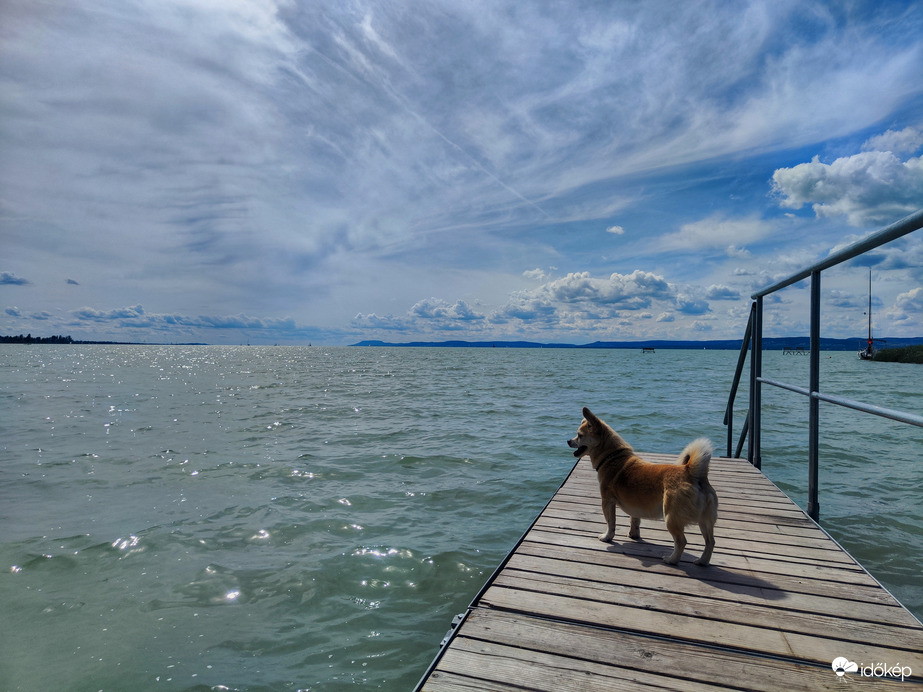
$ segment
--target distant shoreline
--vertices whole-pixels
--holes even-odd
[[[180,345],[184,346],[195,345],[209,345],[204,343],[174,343],[140,342],[101,341],[85,340],[76,340],[68,336],[34,337],[30,335],[6,336],[0,336],[0,344],[50,345],[159,345]]]
[[[352,347],[427,348],[496,348],[545,349],[584,349],[685,350],[740,350],[742,341],[738,339],[724,340],[659,340],[637,341],[597,341],[585,344],[532,342],[528,341],[468,341],[460,340],[438,341],[388,342],[377,340],[364,340],[347,346]],[[199,342],[178,343],[156,342],[134,342],[87,340],[77,340],[67,336],[35,337],[30,335],[0,336],[0,344],[53,345],[124,345],[147,346],[207,346],[211,344]],[[763,351],[783,350],[800,353],[809,351],[810,346],[809,337],[763,337]],[[857,351],[865,347],[867,337],[856,337],[843,339],[820,338],[820,351]],[[923,346],[923,337],[898,337],[880,340],[888,344],[881,349],[901,348]]]
[[[577,349],[608,349],[719,350],[740,350],[742,343],[741,339],[729,340],[674,340],[620,341],[598,341],[587,344],[546,343],[523,341],[441,341],[387,342],[376,340],[361,341],[349,346],[356,347],[395,347],[512,348]],[[808,351],[810,347],[809,337],[763,337],[763,351],[782,350]],[[820,338],[820,351],[857,351],[864,346],[867,340],[864,336],[844,339]],[[886,338],[889,347],[897,347],[923,345],[923,337]]]

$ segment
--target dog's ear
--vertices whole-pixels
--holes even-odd
[[[599,419],[592,413],[588,407],[583,407],[582,413],[585,419],[591,427],[598,427],[600,423]]]

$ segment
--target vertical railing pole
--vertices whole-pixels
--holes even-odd
[[[727,446],[727,457],[731,457],[733,445],[733,413],[732,406],[729,406],[726,415],[725,424],[727,427],[727,434],[726,438]]]
[[[724,424],[728,427],[727,436],[727,456],[732,457],[733,439],[733,410],[740,380],[750,344],[753,324],[754,319],[755,303],[752,303],[747,325],[741,347],[726,410]],[[742,447],[742,439],[738,449]]]
[[[810,361],[809,388],[811,395],[809,399],[808,499],[807,514],[817,522],[819,516],[818,487],[819,414],[819,400],[813,395],[819,391],[820,333],[820,270],[814,270],[811,275],[810,336]]]
[[[760,413],[761,401],[761,384],[758,379],[762,374],[762,319],[763,299],[761,295],[756,300],[753,315],[753,327],[751,341],[750,407],[749,416],[748,461],[757,468],[761,469],[760,434],[761,417]]]

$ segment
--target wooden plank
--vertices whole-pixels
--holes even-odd
[[[489,641],[530,650],[544,651],[563,656],[569,651],[579,651],[580,658],[612,666],[616,664],[628,669],[673,677],[672,687],[686,689],[687,683],[706,683],[716,685],[720,688],[744,686],[754,691],[801,690],[842,690],[842,683],[827,666],[823,668],[805,663],[722,651],[664,639],[653,639],[629,633],[587,629],[564,623],[556,623],[517,614],[474,612],[466,624],[465,634],[467,639]]]
[[[851,567],[843,565],[833,567],[826,565],[782,560],[755,554],[739,554],[720,552],[720,559],[713,557],[713,564],[731,568],[744,568],[772,574],[784,574],[805,578],[829,580],[860,585],[878,585],[859,565]],[[616,553],[641,559],[660,559],[672,550],[672,542],[659,544],[648,541],[636,542],[626,538],[626,543],[605,544],[593,539],[584,539],[575,549],[599,553]],[[573,546],[573,539],[564,534],[533,529],[528,538],[528,542],[559,546]],[[690,562],[698,557],[693,546],[683,553],[682,562]]]
[[[757,469],[739,460],[714,458],[709,476],[720,497],[713,566],[699,567],[692,564],[703,546],[696,526],[686,530],[689,543],[679,566],[666,565],[661,559],[672,547],[672,538],[660,521],[642,522],[642,541],[627,539],[628,518],[619,512],[616,541],[606,545],[595,538],[604,528],[595,474],[586,459],[580,461],[504,566],[480,596],[421,686],[426,690],[587,690],[842,689],[843,683],[861,679],[855,672],[839,678],[830,665],[839,655],[862,663],[909,666],[915,672],[904,684],[923,685],[923,626]],[[894,680],[861,677],[862,689],[891,689]],[[675,463],[676,455],[641,455],[652,461]]]
[[[706,575],[699,579],[689,579],[684,572],[659,573],[653,579],[649,571],[624,569],[614,572],[610,567],[542,556],[533,556],[518,552],[507,564],[507,570],[534,574],[542,576],[553,575],[583,579],[588,582],[608,583],[617,577],[619,585],[625,588],[652,589],[673,593],[681,590],[692,596],[700,596],[736,604],[750,604],[805,613],[835,613],[846,619],[879,623],[886,622],[913,628],[918,623],[905,609],[887,600],[866,600],[850,601],[848,608],[844,608],[844,599],[828,594],[801,593],[780,587],[769,582],[758,582],[744,575],[730,582],[712,580]]]
[[[652,587],[644,588],[636,586],[627,588],[621,583],[590,582],[583,578],[559,575],[526,573],[508,569],[495,580],[494,586],[525,592],[557,594],[590,602],[596,601],[649,611],[664,611],[675,615],[695,618],[706,617],[711,621],[742,624],[758,628],[781,628],[785,631],[810,635],[820,631],[835,632],[835,638],[847,641],[875,644],[887,648],[894,641],[900,641],[902,646],[915,651],[923,651],[923,631],[879,621],[862,621],[840,617],[837,611],[827,612],[817,611],[802,613],[790,610],[785,613],[765,602],[755,603],[739,599],[733,607],[727,607],[726,599],[712,598],[699,594],[691,594],[684,588],[678,591]],[[646,613],[639,613],[633,622],[632,629],[638,629],[638,618],[644,618]],[[877,608],[882,617],[886,617],[884,605]],[[485,602],[490,603],[491,595],[489,591],[485,596]]]
[[[716,540],[721,544],[723,552],[743,551],[777,556],[782,559],[799,559],[810,560],[813,564],[818,562],[856,566],[854,559],[839,549],[828,540],[822,543],[816,540],[810,542],[793,540],[787,543],[777,540],[766,540],[761,536],[738,529],[720,530],[716,527]],[[584,538],[591,538],[596,536],[606,528],[603,521],[571,520],[564,522],[559,518],[549,514],[543,516],[535,526],[544,531],[563,533]],[[641,529],[643,540],[666,546],[671,544],[672,538],[662,525],[642,523]],[[694,526],[686,532],[689,549],[695,550],[697,546],[703,546],[703,541]],[[627,516],[623,522],[617,522],[617,526],[628,526]],[[625,539],[616,535],[615,540],[620,541]]]
[[[634,692],[640,689],[675,689],[676,678],[590,661],[569,655],[557,655],[534,649],[525,649],[517,644],[510,646],[488,641],[465,638],[459,640],[445,660],[444,667],[446,671],[491,684],[483,686],[479,689],[498,689],[495,685],[515,683],[515,690],[579,690],[589,692],[607,692],[615,690]],[[689,681],[683,689],[707,691],[720,690],[717,686]]]
[[[671,639],[718,647],[738,652],[749,652],[755,655],[768,655],[829,665],[839,652],[847,651],[856,643],[828,632],[811,635],[789,632],[776,628],[725,622],[715,625],[704,611],[694,615],[638,609],[618,604],[604,604],[564,595],[496,587],[488,590],[481,602],[484,607],[498,608],[510,612],[523,612],[558,621],[657,636],[669,635]],[[860,648],[869,661],[901,663],[923,671],[923,654],[900,647],[863,642]]]
[[[861,587],[853,584],[843,584],[831,581],[813,580],[781,574],[765,574],[747,568],[729,569],[714,564],[707,568],[701,568],[684,561],[675,567],[667,565],[655,557],[645,561],[633,560],[621,560],[616,554],[604,561],[600,560],[595,552],[586,552],[560,547],[523,542],[516,554],[569,560],[578,564],[611,564],[623,571],[639,571],[647,575],[668,572],[687,577],[704,578],[711,582],[725,585],[730,592],[740,585],[767,590],[780,591],[784,594],[798,593],[802,594],[825,595],[846,603],[853,601],[871,601],[897,605],[892,596],[876,584],[869,584]]]

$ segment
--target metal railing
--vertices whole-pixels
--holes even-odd
[[[749,409],[734,455],[739,458],[745,439],[748,445],[747,460],[755,466],[761,468],[761,388],[764,383],[809,397],[808,474],[808,515],[816,521],[819,516],[818,485],[819,402],[822,401],[917,426],[923,427],[923,416],[876,406],[834,395],[819,392],[820,312],[820,284],[821,272],[913,232],[923,227],[923,208],[899,221],[829,256],[823,260],[787,278],[753,294],[750,314],[725,414],[724,424],[728,427],[727,442],[727,455],[731,456],[733,437],[733,408],[748,349],[750,353]],[[806,278],[810,278],[810,343],[809,382],[807,388],[762,377],[762,322],[764,297]]]

